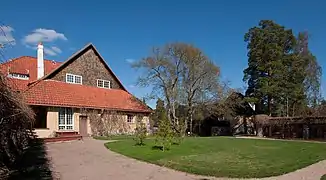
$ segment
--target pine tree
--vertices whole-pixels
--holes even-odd
[[[259,25],[250,29],[245,35],[245,41],[248,42],[248,67],[244,71],[244,79],[248,84],[248,88],[246,92],[249,101],[255,102],[258,113],[263,113],[271,115],[279,109],[284,108],[280,105],[284,104],[286,97],[286,78],[288,74],[289,63],[292,59],[292,53],[295,42],[295,38],[293,35],[292,30],[288,29],[270,20],[261,20]]]

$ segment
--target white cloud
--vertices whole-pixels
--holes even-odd
[[[35,30],[30,34],[24,37],[23,39],[23,43],[30,44],[36,44],[39,42],[52,42],[56,40],[67,40],[67,39],[63,33],[59,33],[54,30],[50,29],[44,29],[40,28]]]
[[[44,53],[48,55],[53,56],[57,55],[57,53],[51,49],[48,48],[44,48]]]
[[[44,53],[51,56],[55,56],[63,52],[62,51],[60,48],[59,48],[55,46],[53,46],[50,48],[44,47]]]
[[[0,44],[5,45],[9,44],[14,45],[16,44],[16,42],[12,34],[12,33],[14,30],[12,27],[8,26],[0,26]]]
[[[59,48],[55,46],[52,46],[52,50],[56,52],[57,53],[62,53],[62,50]]]
[[[135,88],[136,86],[132,84],[131,84],[127,87],[131,88]]]
[[[126,62],[130,63],[131,64],[135,62],[135,59],[129,59],[131,58],[127,59],[126,58]]]
[[[63,33],[59,33],[52,29],[48,29],[41,28],[34,30],[34,31],[26,36],[22,39],[23,44],[28,48],[35,49],[33,50],[37,49],[36,46],[39,42],[47,42],[47,44],[53,44],[54,41],[60,40],[64,40],[64,41],[68,40]],[[50,56],[54,56],[58,54],[62,53],[62,51],[59,47],[55,46],[48,46],[44,44],[44,52],[45,54]]]

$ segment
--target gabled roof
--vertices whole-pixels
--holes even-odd
[[[114,73],[105,61],[104,59],[99,53],[95,47],[92,43],[89,43],[81,49],[75,53],[64,62],[58,67],[55,69],[50,73],[46,75],[42,78],[40,80],[48,79],[50,77],[56,74],[57,73],[73,61],[75,60],[83,54],[90,49],[93,49],[94,53],[98,56],[100,60],[105,66],[108,71],[112,74],[115,79],[124,90],[127,91],[125,87],[123,86],[121,82]]]
[[[8,82],[11,87],[22,92],[27,103],[31,105],[38,105],[64,107],[95,108],[93,109],[106,109],[133,112],[143,112],[147,113],[151,112],[151,109],[128,92],[117,77],[106,63],[103,58],[96,49],[95,46],[90,43],[74,54],[63,63],[47,60],[44,61],[45,69],[45,76],[37,80],[37,58],[33,57],[25,56],[20,57],[3,64],[0,64],[0,70],[3,72],[7,72],[8,67],[12,67],[10,71],[24,74],[25,69],[29,69],[30,76],[29,80],[24,80],[8,78]],[[50,78],[67,66],[90,49],[92,49],[98,57],[122,88],[123,89],[107,89],[84,85],[72,84],[48,79]]]
[[[51,80],[44,80],[34,84],[24,92],[24,97],[27,103],[32,105],[36,105],[72,107],[86,108],[105,109],[124,111],[133,112],[152,112],[146,105],[142,103],[126,91],[118,89],[107,89],[90,86],[74,84],[71,84],[59,81]]]

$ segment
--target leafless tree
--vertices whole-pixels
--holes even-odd
[[[176,114],[176,107],[178,102],[180,98],[180,79],[183,68],[181,59],[176,58],[175,53],[173,50],[173,45],[169,44],[161,48],[153,48],[152,53],[147,57],[133,64],[133,67],[137,69],[145,69],[144,73],[138,80],[138,85],[145,87],[149,86],[153,87],[152,95],[164,97],[166,103],[168,116],[169,120],[175,131],[179,131],[179,120]]]
[[[138,84],[142,86],[149,86],[153,87],[153,94],[163,98],[166,102],[168,117],[175,131],[179,132],[186,127],[189,121],[190,126],[189,130],[192,130],[193,115],[194,111],[193,107],[199,103],[204,103],[209,99],[211,100],[218,91],[219,69],[201,50],[191,45],[183,43],[175,43],[171,44],[167,44],[161,48],[154,48],[151,54],[147,57],[132,65],[133,67],[144,70],[144,74],[138,79]],[[176,109],[178,105],[186,105],[188,110],[187,117],[182,123],[176,114]],[[217,91],[214,94],[213,91]]]
[[[173,45],[173,51],[175,52],[175,56],[182,61],[183,65],[182,75],[181,82],[182,92],[187,109],[187,116],[186,120],[189,124],[190,133],[192,133],[193,127],[192,129],[193,122],[194,106],[211,102],[212,98],[216,94],[218,93],[219,83],[219,76],[220,70],[200,49],[188,44],[181,43],[177,43]]]

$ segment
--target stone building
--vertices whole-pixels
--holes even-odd
[[[133,133],[135,129],[137,122],[143,122],[148,125],[151,109],[128,92],[96,49],[94,45],[88,44],[64,62],[59,62],[43,59],[43,46],[40,42],[37,49],[37,57],[24,56],[11,60],[0,65],[1,72],[7,76],[9,85],[16,91],[22,94],[24,99],[33,109],[36,115],[36,119],[33,126],[37,135],[43,138],[57,136],[61,134],[73,134],[82,136],[97,135],[101,135],[111,133]]]

